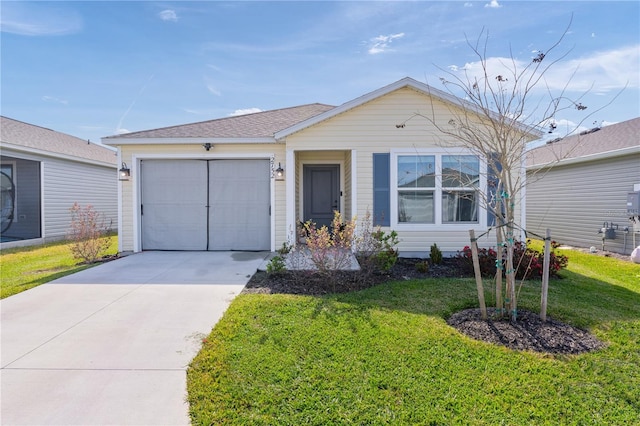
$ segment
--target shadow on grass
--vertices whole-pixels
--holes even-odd
[[[1,298],[5,298],[22,292],[65,276],[73,274],[97,265],[95,264],[78,264],[78,265],[53,273],[42,275],[34,279],[11,287],[3,288],[2,294]]]
[[[474,279],[432,279],[399,281],[383,284],[353,293],[336,294],[320,297],[318,303],[319,308],[326,309],[327,302],[332,300],[353,305],[359,310],[380,309],[398,310],[416,314],[433,315],[441,317],[446,320],[452,314],[466,308],[479,307]],[[632,321],[640,319],[640,293],[615,285],[568,271],[564,271],[562,279],[551,280],[549,287],[548,315],[555,319],[568,322],[578,327],[585,328],[612,321]],[[521,287],[518,303],[519,308],[536,312],[540,312],[540,281],[525,281]],[[485,295],[487,306],[491,306],[495,299],[493,290],[490,285],[485,284]]]

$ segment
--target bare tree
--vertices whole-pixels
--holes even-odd
[[[545,74],[555,65],[567,56],[568,52],[555,54],[568,31],[570,24],[555,43],[545,51],[537,51],[531,59],[525,62],[516,59],[511,52],[509,59],[502,60],[497,63],[487,55],[488,33],[483,30],[475,42],[467,41],[468,46],[477,59],[478,68],[471,70],[447,70],[440,68],[448,77],[440,79],[448,93],[462,99],[459,103],[446,106],[449,117],[444,118],[440,108],[437,112],[433,101],[430,113],[417,113],[395,127],[402,128],[414,117],[424,118],[436,129],[436,136],[443,146],[454,147],[463,147],[487,163],[486,178],[489,191],[480,190],[476,172],[465,173],[461,167],[449,177],[445,176],[448,171],[443,168],[443,179],[457,180],[459,186],[474,187],[478,189],[469,197],[479,197],[478,203],[496,218],[495,228],[498,245],[498,256],[496,280],[496,304],[498,309],[508,308],[512,319],[516,321],[517,307],[514,256],[514,244],[520,229],[517,213],[525,184],[524,159],[527,144],[543,135],[542,128],[555,126],[555,118],[559,112],[569,109],[583,111],[588,108],[580,102],[582,97],[572,100],[566,94],[569,81],[560,92],[554,94],[545,81]],[[503,300],[502,277],[504,273],[506,281]],[[577,124],[577,128],[592,114],[588,114]],[[464,183],[465,175],[476,180]]]

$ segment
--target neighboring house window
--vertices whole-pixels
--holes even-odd
[[[13,165],[11,164],[1,164],[0,167],[0,172],[5,173],[9,178],[13,180],[14,176],[13,175]]]
[[[454,225],[480,223],[480,216],[483,212],[480,208],[480,192],[486,185],[486,180],[482,176],[482,168],[486,167],[477,156],[462,152],[457,153],[445,152],[414,152],[392,152],[391,164],[392,204],[396,208],[391,221],[399,225],[420,229],[435,225]]]

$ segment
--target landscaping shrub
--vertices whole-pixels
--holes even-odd
[[[284,259],[282,256],[276,255],[267,263],[266,270],[268,274],[281,273],[285,271],[286,271],[286,264]]]
[[[71,222],[68,237],[71,241],[70,249],[75,259],[81,259],[87,263],[93,263],[97,261],[102,253],[103,253],[109,248],[111,243],[110,232],[110,227],[106,222],[104,215],[95,210],[93,206],[89,205],[82,207],[76,201],[70,209],[71,217]]]
[[[315,223],[309,221],[304,224],[306,236],[306,246],[310,253],[312,262],[320,273],[331,274],[334,272],[347,269],[351,262],[351,250],[353,242],[355,227],[355,219],[345,223],[340,212],[335,211],[333,220],[331,225],[331,229],[325,226],[318,228]]]
[[[430,259],[432,263],[432,264],[437,265],[441,264],[442,262],[443,257],[442,252],[439,248],[435,242],[430,248]]]
[[[530,248],[524,243],[519,241],[514,243],[514,265],[516,268],[516,279],[523,279],[542,278],[544,253]],[[493,277],[496,273],[496,268],[497,252],[492,248],[479,248],[478,253],[481,275],[487,277]],[[567,266],[568,262],[567,256],[555,253],[554,250],[559,246],[554,240],[551,244],[550,262],[549,269],[550,276],[557,276],[559,271]],[[461,262],[464,267],[473,272],[472,252],[470,246],[465,246],[456,256]]]
[[[398,257],[398,252],[396,247],[399,242],[397,231],[383,232],[380,226],[373,228],[371,215],[368,210],[361,222],[356,243],[356,255],[361,268],[362,276],[365,277],[373,273],[381,271],[387,272],[396,264]]]

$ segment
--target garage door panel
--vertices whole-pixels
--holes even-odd
[[[205,161],[183,160],[149,160],[143,162],[142,167],[143,172],[142,187],[142,228],[143,250],[206,250],[207,244],[206,226],[207,222],[206,197],[206,184],[207,170]]]
[[[209,250],[268,250],[270,246],[270,220],[269,216],[270,196],[270,185],[269,162],[265,160],[222,160],[210,162],[210,219]]]
[[[270,250],[270,164],[268,160],[219,160],[145,160],[142,164],[142,195],[143,203],[142,230],[143,250]]]

